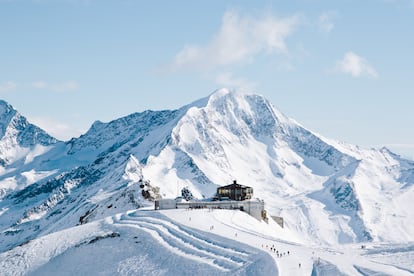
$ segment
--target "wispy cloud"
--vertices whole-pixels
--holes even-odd
[[[33,88],[42,89],[44,89],[48,87],[48,84],[46,82],[42,81],[35,81],[37,82],[33,82],[32,85]]]
[[[172,72],[183,71],[199,72],[220,86],[251,91],[255,88],[256,84],[246,79],[235,76],[232,72],[237,67],[252,63],[258,57],[262,55],[285,54],[289,53],[289,51],[286,40],[295,30],[300,22],[299,16],[294,15],[287,17],[277,17],[267,14],[255,17],[242,15],[235,11],[228,11],[223,15],[220,27],[217,31],[204,45],[190,44],[182,48],[175,56],[173,60],[168,66],[168,71]]]
[[[337,15],[337,13],[333,11],[328,11],[323,13],[319,16],[318,21],[319,29],[324,32],[326,33],[330,33],[334,28],[335,26],[333,21]]]
[[[53,84],[43,81],[40,80],[38,81],[33,82],[31,86],[34,88],[39,89],[49,90],[55,92],[68,92],[75,91],[79,89],[79,84],[75,81],[69,81],[58,83],[51,83]]]
[[[354,77],[361,77],[366,76],[374,78],[378,77],[377,71],[370,65],[366,59],[358,55],[351,51],[344,54],[343,59],[338,61],[335,66],[335,70],[344,73],[352,75]]]
[[[233,65],[239,63],[251,61],[257,55],[263,53],[287,53],[286,39],[295,29],[299,21],[297,16],[283,18],[279,18],[269,15],[257,18],[242,16],[234,11],[228,11],[223,15],[221,26],[217,33],[212,37],[206,45],[188,45],[178,52],[171,66],[172,70],[180,70],[184,69],[197,70],[210,70],[222,66]]]
[[[75,81],[68,81],[66,82],[60,83],[52,85],[51,86],[51,90],[57,92],[66,92],[75,91],[79,89],[79,84]]]
[[[17,87],[17,83],[16,83],[12,81],[3,81],[5,82],[0,82],[0,93],[6,93],[15,91]]]
[[[225,73],[219,73],[214,79],[215,82],[222,87],[231,88],[235,88],[235,89],[244,91],[251,92],[255,89],[256,84],[247,80],[242,78],[238,78],[234,77],[232,73],[228,72],[223,72]]]

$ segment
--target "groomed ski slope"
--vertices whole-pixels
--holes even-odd
[[[0,275],[149,275],[194,275],[195,271],[201,275],[278,275],[277,268],[271,256],[265,252],[242,243],[221,237],[212,233],[195,230],[178,223],[155,211],[134,211],[117,215],[95,222],[75,227],[33,240],[0,255]]]
[[[214,210],[202,209],[200,210],[165,210],[161,212],[165,215],[184,225],[239,241],[269,253],[277,264],[279,275],[377,275],[414,275],[414,244],[395,245],[367,244],[338,245],[334,248],[309,246],[299,242],[302,238],[293,236],[287,229],[283,229],[272,220],[267,223],[263,221],[259,221],[243,212],[235,210]],[[272,247],[284,256],[278,257],[276,252],[270,251]],[[364,250],[360,247],[364,245]]]
[[[158,211],[146,210],[131,211],[79,226],[74,227],[33,240],[0,255],[0,275],[196,275],[378,275],[414,275],[414,269],[412,259],[414,255],[414,245],[407,245],[387,247],[376,244],[367,244],[364,250],[359,244],[332,248],[312,247],[297,243],[298,237],[294,237],[271,220],[267,223],[259,221],[243,212],[236,210],[211,210],[207,209],[189,210],[178,209]]]

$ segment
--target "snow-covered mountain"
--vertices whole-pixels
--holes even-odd
[[[228,184],[235,179],[240,183],[253,187],[255,196],[265,200],[268,214],[282,216],[285,221],[285,230],[298,243],[332,245],[371,241],[398,243],[414,242],[414,225],[406,222],[414,218],[414,210],[409,207],[414,197],[414,162],[403,159],[386,149],[365,149],[327,139],[306,129],[284,115],[262,96],[243,94],[222,89],[205,98],[174,111],[148,111],[133,114],[107,123],[96,121],[84,135],[66,142],[59,142],[36,127],[31,125],[8,104],[1,102],[2,141],[0,155],[3,168],[0,177],[0,189],[4,190],[0,203],[0,252],[11,249],[32,239],[103,218],[148,204],[149,200],[160,197],[176,197],[185,186],[196,198],[212,197],[218,186]]]
[[[27,162],[35,156],[32,155],[40,154],[45,150],[41,148],[46,148],[56,143],[58,141],[49,135],[41,129],[34,125],[29,123],[25,117],[21,115],[10,105],[4,101],[0,100],[0,164],[2,172],[9,167],[17,166],[16,162],[20,161],[23,162]]]
[[[15,148],[31,148],[37,145],[45,146],[49,146],[56,143],[56,139],[48,135],[46,132],[34,125],[29,123],[25,117],[20,114],[10,105],[4,101],[0,99],[0,127],[1,157],[2,155],[1,165],[7,165],[14,161],[23,154],[15,154],[19,152],[19,150]],[[13,158],[6,158],[9,156]]]
[[[46,132],[34,125],[29,123],[25,117],[20,114],[10,105],[4,101],[0,100],[0,175],[3,177],[7,175],[9,176],[0,186],[0,199],[4,197],[8,191],[17,189],[20,183],[32,184],[40,175],[34,172],[17,176],[16,172],[27,163],[31,163],[35,157],[45,154],[50,148],[58,142],[58,140],[48,135]]]

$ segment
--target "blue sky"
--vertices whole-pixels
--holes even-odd
[[[414,158],[414,33],[414,0],[320,1],[316,0],[288,1],[206,1],[58,0],[0,0],[0,97],[10,103],[25,116],[60,139],[76,136],[87,130],[94,120],[108,121],[131,113],[147,110],[174,109],[208,95],[218,88],[227,87],[262,94],[283,112],[306,127],[327,137],[367,147],[385,145],[401,154]]]

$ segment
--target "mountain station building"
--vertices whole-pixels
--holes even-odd
[[[234,180],[232,184],[225,186],[224,186],[217,188],[217,196],[219,200],[223,200],[228,199],[237,201],[241,201],[251,199],[253,195],[253,188],[239,184],[238,184],[236,180]]]
[[[176,209],[202,209],[206,208],[213,209],[237,209],[245,212],[259,220],[267,220],[266,213],[264,209],[264,201],[259,199],[252,199],[253,193],[253,189],[247,186],[241,185],[234,181],[232,184],[218,188],[216,197],[212,200],[191,200],[187,201],[180,197],[175,199],[160,199],[155,201],[155,210]]]

